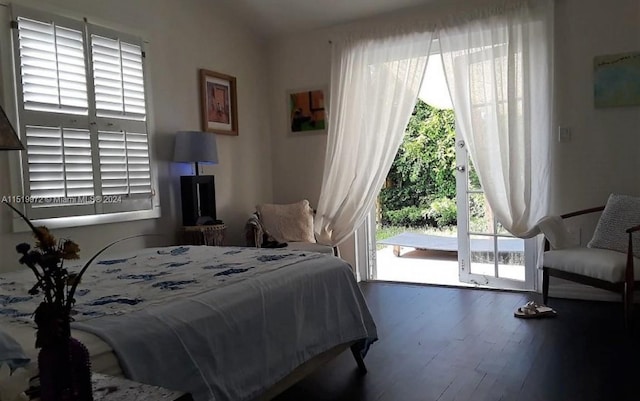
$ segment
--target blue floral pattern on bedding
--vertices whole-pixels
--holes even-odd
[[[325,256],[315,253],[296,252],[271,249],[193,246],[150,248],[126,255],[98,260],[86,272],[79,287],[74,308],[74,320],[80,321],[108,315],[120,315],[143,309],[147,305],[165,300],[191,296],[255,276],[273,271],[299,262]],[[33,312],[41,301],[41,296],[29,296],[28,291],[33,285],[35,280],[29,270],[25,268],[19,271],[0,276],[0,325],[6,319],[31,322]],[[68,267],[69,271],[79,271],[80,265]]]
[[[123,263],[128,261],[130,259],[114,259],[112,260],[106,260],[98,261],[97,264],[100,265],[110,265]]]
[[[20,302],[24,302],[29,300],[33,297],[31,296],[22,297],[20,296],[12,296],[4,295],[0,294],[0,305],[4,306],[15,303]]]
[[[114,303],[119,304],[136,305],[144,300],[140,299],[132,299],[124,297],[119,297],[119,295],[111,295],[113,296],[108,296],[100,298],[87,304],[92,306],[112,304]]]

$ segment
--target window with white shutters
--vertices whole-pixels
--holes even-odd
[[[25,211],[31,219],[110,214],[153,209],[153,185],[148,136],[144,72],[145,53],[140,39],[81,21],[62,18],[19,7],[14,7],[14,29],[16,77],[18,102],[18,127],[27,151],[22,160],[24,193],[29,202],[25,204]]]

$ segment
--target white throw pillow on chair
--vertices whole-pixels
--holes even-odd
[[[629,228],[640,224],[640,198],[626,195],[611,194],[601,215],[592,238],[586,247],[593,248],[607,249],[625,253],[628,251],[628,235],[625,231]],[[640,233],[633,235],[633,252],[636,257],[640,257]]]
[[[291,204],[261,204],[256,207],[262,226],[266,232],[279,242],[301,242],[316,243],[313,224],[313,210],[310,206],[308,200],[303,200],[299,202]]]

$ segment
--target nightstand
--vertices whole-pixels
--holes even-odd
[[[180,240],[182,245],[198,245],[221,246],[225,244],[225,234],[227,226],[224,224],[215,224],[211,225],[189,226],[183,226],[180,235]]]
[[[177,391],[168,390],[160,387],[139,383],[119,377],[114,377],[96,373],[92,373],[93,397],[93,401],[193,401],[192,396],[188,393]]]

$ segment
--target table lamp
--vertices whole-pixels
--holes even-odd
[[[218,158],[215,134],[196,131],[181,131],[176,134],[175,140],[174,157],[174,162],[182,162],[195,163],[195,176],[180,176],[183,225],[187,226],[217,224],[221,223],[216,216],[214,175],[199,175],[199,164],[218,164]]]

